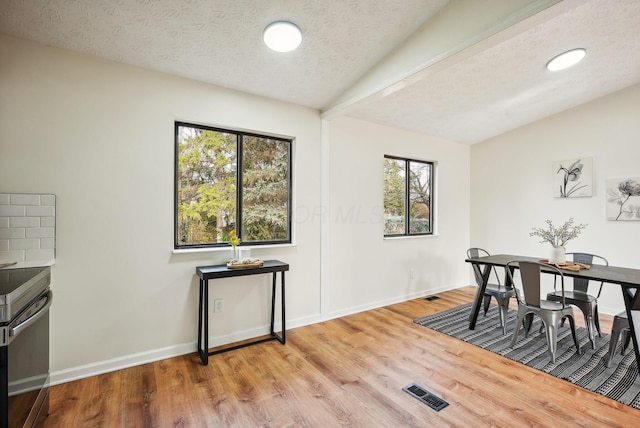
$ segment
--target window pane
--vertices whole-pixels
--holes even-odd
[[[229,231],[235,228],[236,208],[236,179],[237,161],[236,156],[237,138],[235,134],[188,126],[177,126],[177,215],[176,235],[177,246],[199,245],[223,242]]]
[[[243,145],[242,234],[243,241],[263,241],[288,240],[289,210],[289,142],[254,136],[243,136]]]
[[[409,234],[431,233],[431,164],[419,162],[409,161],[409,168],[410,172],[409,181]]]
[[[384,205],[385,235],[405,234],[405,189],[406,183],[405,176],[405,163],[403,160],[384,158]]]

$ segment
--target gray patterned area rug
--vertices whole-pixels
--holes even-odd
[[[586,329],[577,327],[577,333],[583,355],[577,356],[568,321],[558,331],[558,345],[555,364],[550,362],[544,331],[539,334],[540,320],[536,316],[528,338],[524,338],[524,330],[521,330],[515,348],[510,346],[516,315],[516,310],[509,310],[507,325],[507,335],[503,336],[499,321],[499,313],[496,305],[491,305],[486,317],[480,311],[475,330],[468,330],[471,307],[470,303],[446,311],[414,320],[415,323],[451,336],[547,373],[640,410],[640,382],[637,364],[631,343],[625,355],[621,354],[620,343],[609,368],[605,366],[609,343],[609,335],[605,334],[601,338],[596,335],[596,350],[591,348]],[[575,309],[576,317],[583,315]]]

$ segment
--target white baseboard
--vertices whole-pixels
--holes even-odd
[[[401,296],[397,296],[392,298],[374,302],[371,302],[366,304],[343,309],[326,314],[323,318],[324,321],[350,315],[357,313],[382,307],[419,298],[424,296],[436,294],[442,292],[460,288],[460,286],[455,286],[445,287],[447,286],[426,290],[418,291]]]
[[[131,367],[196,352],[197,348],[197,341],[186,343],[153,350],[71,368],[52,372],[50,376],[51,385],[55,385]],[[229,344],[259,336],[269,333],[270,325],[222,336],[210,337],[208,346],[213,347]],[[319,317],[306,317],[287,322],[287,331],[294,328],[319,322]],[[276,323],[275,330],[280,331],[281,325]]]
[[[196,352],[198,342],[194,342],[186,343],[129,355],[71,368],[52,372],[51,377],[51,386],[131,367]],[[385,306],[453,289],[457,287],[443,287],[427,291],[423,290],[406,295],[353,307],[343,309],[322,315],[319,314],[287,321],[287,331],[294,328],[304,326]],[[269,330],[269,325],[223,336],[210,337],[208,346],[213,347],[229,344],[267,334]],[[275,330],[280,331],[280,325],[276,323]]]
[[[193,342],[154,350],[125,356],[80,366],[51,372],[51,385],[56,385],[88,377],[102,374],[147,363],[190,353],[196,351],[196,342]]]

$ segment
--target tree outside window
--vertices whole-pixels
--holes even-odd
[[[247,244],[286,243],[291,242],[291,148],[292,140],[178,122],[175,125],[176,162],[175,203],[175,248],[218,246],[228,245],[230,231],[235,230],[242,243]]]
[[[421,235],[433,233],[433,172],[434,166],[433,162],[420,161],[390,156],[384,156],[384,232],[385,236]]]

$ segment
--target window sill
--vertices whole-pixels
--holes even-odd
[[[231,248],[229,245],[224,247],[199,248],[177,249],[173,248],[172,253],[175,254],[181,254],[204,253],[229,252]],[[238,248],[247,248],[253,251],[256,250],[266,249],[295,247],[297,245],[294,243],[287,244],[272,244],[268,245],[246,246],[242,246]]]
[[[434,233],[435,234],[417,235],[412,235],[392,236],[387,236],[383,237],[383,240],[390,240],[388,241],[396,240],[411,239],[430,238],[437,237],[438,235]]]

